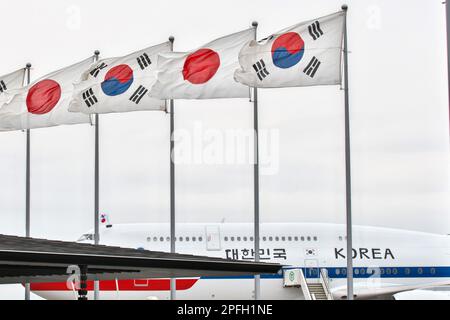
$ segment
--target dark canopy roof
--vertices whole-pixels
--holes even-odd
[[[0,235],[0,283],[51,282],[64,281],[68,278],[67,267],[73,265],[88,265],[88,279],[127,279],[210,276],[224,276],[266,274],[276,273],[282,268],[280,264],[257,263],[249,261],[241,261],[181,254],[175,254],[100,245],[96,246],[89,244],[19,237],[15,236]]]

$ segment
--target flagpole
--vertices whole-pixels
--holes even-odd
[[[341,9],[345,12],[344,25],[344,72],[345,112],[345,156],[346,178],[346,224],[347,246],[347,300],[353,300],[353,257],[352,234],[352,209],[351,186],[351,156],[350,141],[349,96],[348,64],[348,47],[347,24],[347,14],[348,6],[344,4]]]
[[[176,250],[175,245],[175,238],[176,234],[175,225],[176,220],[175,211],[175,174],[174,151],[174,111],[175,113],[174,104],[174,100],[170,98],[170,252],[174,254]],[[170,282],[170,299],[175,301],[176,297],[176,279],[171,277]],[[174,37],[170,35],[169,40],[171,43],[171,51],[173,51]]]
[[[25,229],[25,233],[26,237],[30,237],[31,232],[30,221],[31,223],[30,214],[30,174],[30,144],[31,142],[30,129],[27,129],[26,132],[26,206]],[[29,85],[31,77],[30,76],[31,63],[26,63],[26,84]],[[30,284],[26,282],[25,287],[25,300],[30,300]]]
[[[256,86],[253,89],[254,94],[253,97],[253,109],[254,139],[254,204],[254,240],[255,262],[260,262],[260,257],[259,253],[260,251],[260,229],[259,194],[259,145],[258,112],[258,92]],[[255,289],[254,287],[255,295],[255,300],[260,300],[260,275],[255,275]],[[257,41],[257,32],[258,22],[255,21],[251,23],[254,30],[254,37]]]
[[[99,125],[100,125],[98,112],[95,115],[95,166],[94,178],[95,182],[94,191],[94,220],[95,218],[94,225],[94,241],[95,245],[98,245],[100,240],[99,229]],[[95,279],[94,284],[94,300],[99,300],[100,296],[99,295],[99,281]],[[100,54],[99,50],[95,50],[93,60],[95,62],[99,60],[99,54]]]
[[[450,120],[450,6],[449,4],[450,0],[448,0],[445,2],[446,8],[446,19],[447,39],[447,53],[448,73],[448,79],[449,83],[448,87],[449,95],[449,122]]]

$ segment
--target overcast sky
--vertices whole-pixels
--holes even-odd
[[[440,0],[349,0],[349,50],[354,223],[450,234],[449,195],[449,139],[445,15],[445,7]],[[167,40],[169,35],[175,36],[175,51],[188,51],[223,35],[248,28],[253,20],[259,21],[258,36],[262,38],[290,25],[340,10],[342,1],[333,0],[221,1],[147,1],[131,0],[123,2],[49,0],[33,1],[15,0],[2,10],[2,24],[9,27],[2,34],[0,74],[8,73],[32,62],[32,80],[89,56],[98,48],[102,57],[119,56]],[[260,130],[274,139],[274,143],[261,142],[261,153],[269,155],[272,163],[261,178],[261,214],[263,222],[345,222],[343,94],[339,87],[325,87],[260,90]],[[169,221],[169,116],[161,112],[136,112],[101,116],[101,178],[100,202],[101,212],[109,214],[112,223]],[[87,124],[32,130],[31,227],[32,236],[72,240],[93,226],[94,182],[94,128]],[[250,164],[214,164],[181,162],[176,168],[178,222],[251,222],[253,217],[252,168]],[[199,143],[203,152],[215,142],[210,137],[252,128],[252,105],[246,98],[232,100],[176,101],[176,126],[183,134],[201,132]],[[23,234],[25,203],[25,132],[0,133],[0,233]],[[0,297],[10,297],[10,290]]]

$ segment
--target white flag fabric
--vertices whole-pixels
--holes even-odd
[[[342,11],[331,15],[298,24],[278,32],[259,42],[253,41],[248,42],[239,53],[239,60],[241,68],[235,71],[235,80],[250,87],[270,88],[323,85],[335,85],[341,83],[341,66],[343,35],[344,31],[345,12]]]
[[[93,57],[49,74],[20,89],[9,91],[5,94],[10,96],[10,99],[0,107],[0,131],[4,131],[30,129],[69,124],[89,123],[91,118],[87,115],[68,112],[68,108],[73,92],[73,83],[78,80],[83,72],[90,67],[93,62]]]
[[[6,91],[11,90],[22,88],[25,75],[25,67],[14,72],[1,76],[0,77],[0,106],[5,103],[7,102],[8,98]]]
[[[254,30],[252,28],[217,39],[192,52],[175,52],[158,55],[157,76],[157,80],[150,91],[150,95],[156,98],[163,99],[203,99],[226,98],[244,98],[249,96],[249,91],[247,87],[235,81],[233,77],[234,70],[239,67],[238,58],[239,51],[245,43],[254,38]]]
[[[99,61],[83,74],[81,81],[75,84],[75,92],[69,108],[70,112],[80,112],[88,114],[136,111],[145,110],[165,110],[165,101],[153,98],[148,95],[149,90],[156,80],[156,60],[159,53],[171,51],[171,42],[165,42],[165,43],[147,48],[122,57],[105,59]]]

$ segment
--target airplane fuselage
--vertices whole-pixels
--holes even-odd
[[[390,295],[396,292],[434,285],[450,284],[450,253],[448,236],[417,232],[374,227],[354,226],[353,231],[353,252],[352,250],[355,294],[360,298]],[[345,298],[346,292],[346,242],[344,225],[303,223],[270,223],[261,225],[260,250],[260,261],[275,262],[285,265],[284,269],[302,268],[307,279],[319,278],[319,269],[327,269],[331,290],[335,299]],[[177,224],[176,252],[232,259],[254,260],[253,227],[252,223],[208,224]],[[176,295],[178,299],[254,299],[254,277],[203,277],[184,279],[177,279],[177,291]],[[100,236],[102,244],[158,251],[170,251],[169,224],[118,224],[108,228],[102,226]],[[100,281],[101,299],[170,299],[170,279],[137,279],[133,280]],[[287,288],[283,286],[283,275],[261,275],[261,299],[303,299],[302,291],[297,288]],[[74,299],[77,293],[67,288],[64,284],[48,284],[32,284],[33,292],[47,299]],[[90,237],[88,233],[81,242],[91,242]],[[91,282],[88,289],[94,289]]]

